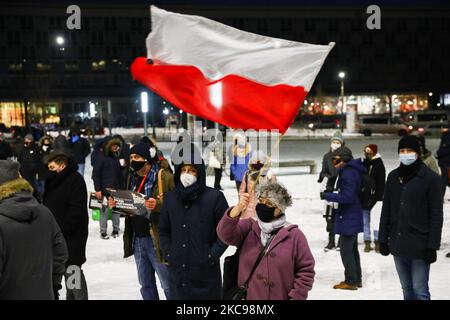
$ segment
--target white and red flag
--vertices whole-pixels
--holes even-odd
[[[136,58],[131,67],[131,71],[134,78],[180,109],[197,116],[217,122],[232,128],[278,130],[283,134],[293,122],[302,104],[334,43],[327,45],[317,45],[274,38],[242,31],[203,17],[173,13],[151,6],[151,31],[146,40],[148,58]],[[153,63],[148,64],[147,59],[151,59]]]

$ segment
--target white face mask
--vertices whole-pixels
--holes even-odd
[[[417,160],[417,156],[416,153],[407,153],[405,154],[399,154],[399,159],[402,164],[407,166],[412,164]]]
[[[154,158],[156,154],[156,148],[152,147],[151,149],[150,147],[150,154],[151,158]]]
[[[49,148],[49,146],[47,145],[43,145],[42,148],[45,153]]]
[[[335,142],[331,143],[331,150],[334,151],[341,147],[341,144],[339,143],[333,143]]]
[[[182,173],[180,176],[180,180],[184,187],[186,188],[192,185],[197,181],[197,177],[191,174],[186,173]]]

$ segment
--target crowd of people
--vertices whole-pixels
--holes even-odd
[[[315,281],[315,261],[305,236],[297,225],[289,223],[285,210],[293,204],[290,193],[267,166],[267,154],[253,149],[243,136],[236,135],[230,150],[230,177],[235,181],[239,200],[231,207],[225,197],[220,183],[225,163],[223,143],[215,138],[203,156],[194,145],[177,154],[182,160],[171,165],[158,148],[155,141],[146,137],[133,139],[130,145],[120,136],[107,137],[91,144],[75,127],[67,137],[61,135],[55,139],[44,135],[37,144],[32,135],[25,136],[22,148],[15,154],[7,143],[0,139],[0,299],[58,299],[64,278],[67,299],[81,300],[88,299],[88,287],[82,269],[86,259],[86,245],[88,238],[88,192],[84,176],[86,159],[91,153],[92,177],[96,199],[101,203],[99,226],[101,239],[119,237],[121,213],[110,189],[137,191],[145,196],[144,213],[126,215],[123,234],[124,258],[134,256],[142,298],[146,300],[159,300],[156,277],[161,284],[166,300],[221,299],[223,295],[220,259],[228,246],[235,246],[239,255],[237,285],[245,288],[245,297],[249,300],[305,300]],[[322,169],[318,180],[321,185],[320,198],[324,200],[328,242],[324,251],[339,250],[345,271],[343,281],[334,285],[334,289],[355,290],[363,286],[361,259],[358,248],[358,234],[363,233],[364,251],[393,256],[405,299],[430,299],[428,284],[430,265],[436,261],[436,251],[440,248],[443,219],[443,197],[449,181],[450,159],[450,131],[443,132],[436,160],[426,148],[424,139],[409,135],[402,137],[398,144],[399,166],[387,175],[377,144],[369,144],[363,148],[363,158],[355,158],[338,131],[332,138],[329,152],[324,155]],[[214,170],[214,188],[206,186],[207,165]],[[113,225],[111,235],[107,231],[109,214]],[[73,286],[73,274],[79,275]]]

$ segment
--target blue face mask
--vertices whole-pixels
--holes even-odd
[[[79,139],[80,137],[77,135],[72,136],[72,140],[71,138],[72,143],[76,143]]]
[[[416,160],[417,158],[415,153],[407,153],[405,154],[399,154],[399,159],[401,163],[407,166],[413,164]]]

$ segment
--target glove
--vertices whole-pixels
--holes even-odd
[[[321,200],[325,200],[325,192],[320,192],[320,198]]]
[[[432,263],[436,262],[437,258],[437,255],[436,250],[432,249],[427,249],[425,255],[425,260],[428,264],[432,264]]]
[[[388,256],[390,254],[390,250],[389,247],[387,243],[381,243],[381,241],[379,245],[380,247],[380,254],[384,256]]]

